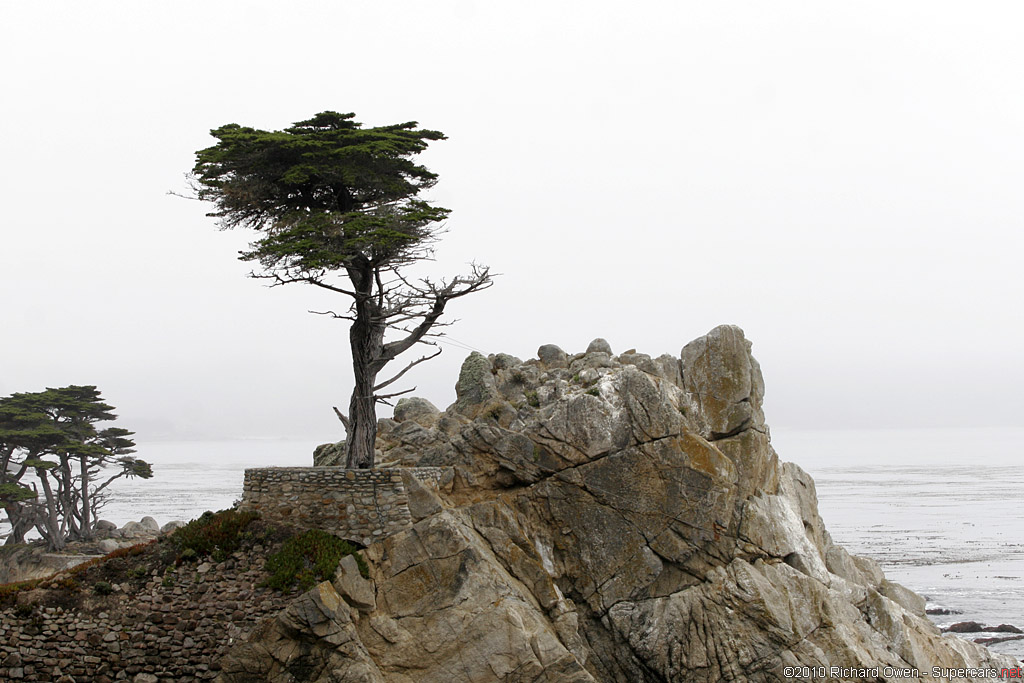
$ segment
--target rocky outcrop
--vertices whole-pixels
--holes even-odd
[[[786,681],[818,679],[815,667],[843,667],[836,680],[904,678],[938,681],[932,669],[1003,668],[1017,663],[939,631],[925,616],[922,598],[887,579],[872,560],[852,556],[832,541],[818,514],[813,480],[796,465],[778,461],[763,417],[764,378],[740,328],[724,326],[685,346],[679,356],[652,357],[630,350],[615,356],[608,342],[596,339],[585,353],[570,355],[552,344],[541,347],[536,360],[472,353],[459,376],[456,402],[444,414],[421,402],[379,425],[379,465],[451,467],[455,475],[425,503],[413,526],[367,547],[374,601],[323,583],[233,651],[220,680],[300,681],[433,682],[533,681],[540,682]]]

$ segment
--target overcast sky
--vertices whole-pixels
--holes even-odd
[[[410,373],[408,385],[443,408],[454,399],[454,381],[467,347],[531,358],[540,344],[556,343],[573,353],[600,335],[617,351],[673,352],[721,322],[743,326],[765,371],[767,420],[777,429],[833,427],[1024,426],[1021,293],[1024,192],[1024,5],[1014,2],[560,2],[92,2],[0,3],[2,89],[0,395],[74,383],[98,385],[139,439],[224,436],[341,438],[331,405],[346,406],[351,388],[345,323],[310,315],[306,309],[342,305],[300,286],[266,289],[235,256],[249,235],[218,231],[201,203],[174,197],[212,128],[231,122],[277,130],[323,110],[352,111],[367,127],[413,120],[449,135],[420,158],[441,177],[430,198],[454,211],[430,274],[453,274],[475,259],[502,274],[492,290],[452,303],[451,342],[442,357]]]

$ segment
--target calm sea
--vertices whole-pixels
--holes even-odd
[[[1024,513],[1020,501],[1024,486],[1024,429],[981,430],[793,431],[773,430],[773,444],[783,460],[795,462],[815,477],[820,512],[834,540],[854,553],[878,559],[888,577],[927,597],[930,606],[941,606],[961,614],[935,618],[940,625],[969,620],[995,625],[1009,623],[1024,628]],[[116,482],[114,497],[100,516],[120,524],[150,514],[162,524],[173,519],[192,519],[204,511],[228,508],[240,497],[243,471],[247,466],[309,466],[317,439],[141,443],[137,454],[155,466],[152,480]],[[992,649],[1024,658],[1024,640],[995,645]]]
[[[872,557],[881,564],[887,576],[926,597],[930,607],[943,607],[961,614],[932,617],[940,625],[969,620],[995,626],[1006,622],[1024,629],[1024,509],[1021,504],[1024,481],[1024,429],[974,430],[773,431],[773,444],[783,459],[797,463],[815,478],[821,515],[834,540],[856,554]],[[1024,659],[1024,639],[990,646],[993,650]]]

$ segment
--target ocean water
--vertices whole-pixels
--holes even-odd
[[[851,552],[877,559],[888,577],[927,597],[930,607],[943,607],[960,613],[933,617],[939,625],[971,620],[991,625],[1009,623],[1024,628],[1024,510],[1020,502],[1024,487],[1024,429],[995,430],[899,430],[803,431],[773,430],[772,441],[782,460],[795,462],[815,478],[821,515],[833,539]],[[279,440],[194,441],[139,443],[138,456],[153,463],[153,479],[115,482],[112,499],[99,516],[119,524],[150,514],[162,524],[175,519],[189,520],[207,511],[228,508],[240,497],[245,467],[311,465],[312,450],[321,440]],[[1024,659],[1024,639],[995,645],[992,649]]]
[[[888,577],[926,597],[929,607],[940,607],[960,613],[932,617],[940,627],[959,621],[975,621],[992,626],[1007,623],[1024,629],[1024,492],[1024,429],[974,430],[773,431],[772,442],[782,459],[797,463],[815,479],[819,503],[819,511],[833,539],[852,553],[877,559]],[[1024,659],[1024,639],[989,646],[993,650]]]

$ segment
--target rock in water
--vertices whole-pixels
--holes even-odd
[[[674,681],[788,681],[814,678],[804,667],[843,667],[836,680],[908,679],[933,682],[932,668],[1003,668],[1016,663],[972,643],[942,635],[924,615],[923,599],[886,579],[874,561],[852,556],[832,541],[819,516],[813,480],[795,464],[781,463],[772,447],[762,411],[764,388],[760,369],[740,328],[724,325],[684,347],[680,356],[650,357],[631,350],[617,357],[598,339],[586,353],[568,355],[550,344],[540,348],[538,359],[521,362],[511,356],[471,354],[460,373],[457,402],[437,418],[382,421],[379,445],[383,461],[452,468],[450,482],[435,495],[415,491],[415,525],[365,548],[375,599],[351,597],[359,589],[321,584],[228,657],[220,681],[242,681],[258,672],[268,681],[318,680],[438,683],[499,681],[634,683]],[[287,666],[305,656],[300,678]]]

